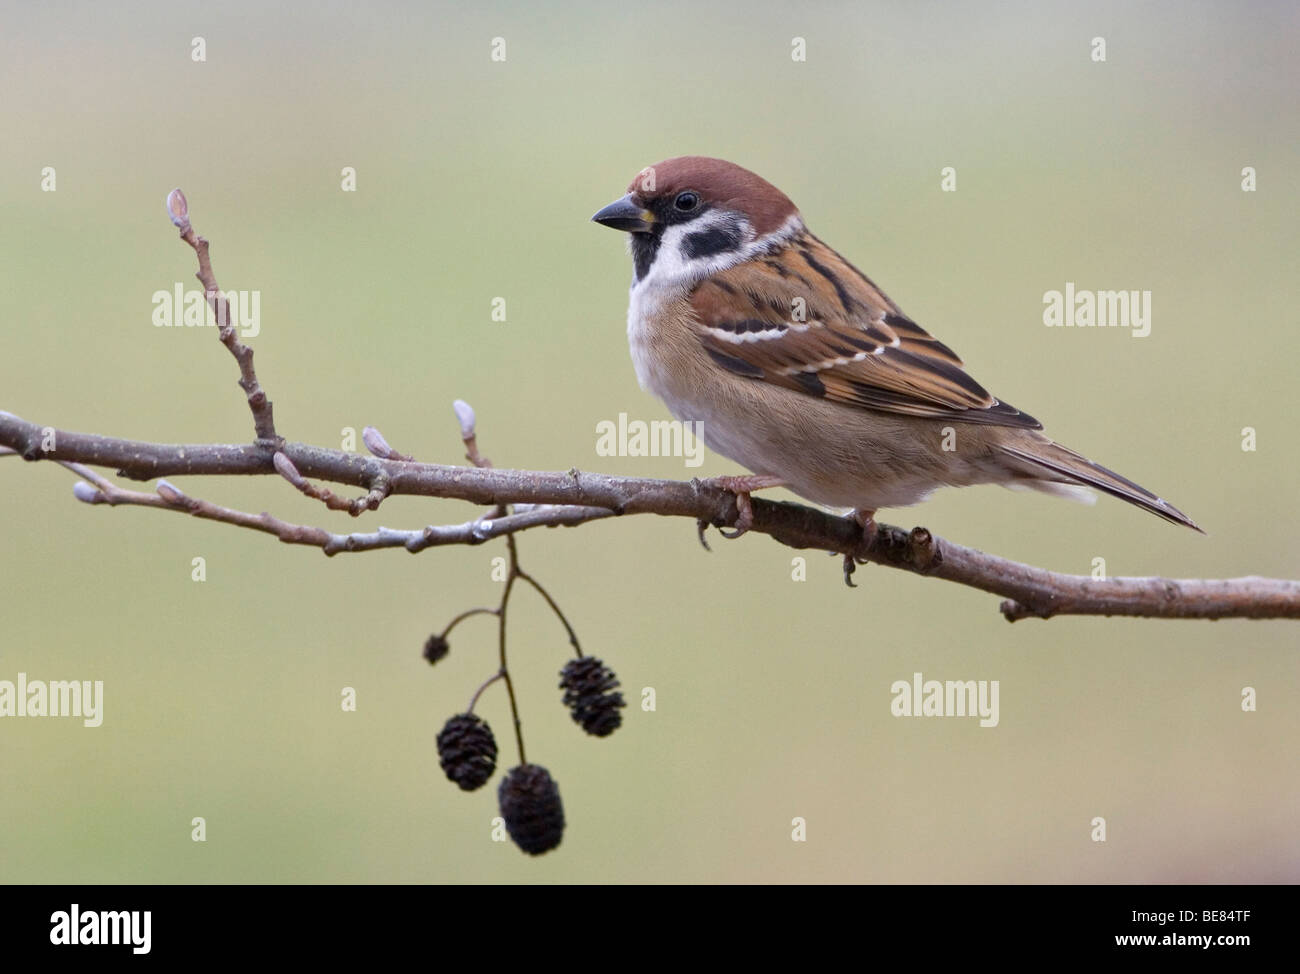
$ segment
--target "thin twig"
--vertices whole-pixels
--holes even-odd
[[[279,439],[275,430],[272,404],[261,387],[253,363],[253,350],[239,341],[229,313],[230,301],[218,286],[212,267],[209,252],[209,241],[196,233],[190,222],[187,199],[178,187],[170,193],[167,199],[167,209],[172,222],[178,229],[181,238],[195,250],[199,266],[196,276],[204,288],[206,301],[213,311],[219,331],[219,339],[236,359],[240,370],[239,384],[244,391],[254,419],[256,437],[260,442],[275,443]]]
[[[327,509],[345,511],[355,517],[367,511],[376,510],[388,493],[387,479],[380,473],[371,482],[371,489],[359,498],[349,499],[340,496],[326,488],[318,487],[303,477],[289,458],[282,452],[276,451],[272,458],[275,469],[284,479],[306,496],[322,502]]]
[[[542,597],[567,631],[568,638],[580,659],[583,655],[577,635],[567,618],[556,602],[537,580],[522,570],[518,570],[517,576],[529,583]]]
[[[527,764],[525,753],[520,716],[512,679],[508,670],[506,653],[507,635],[507,611],[510,595],[515,581],[519,574],[516,540],[513,535],[508,535],[506,539],[511,569],[506,581],[498,612],[498,630],[500,674],[506,685],[514,726],[520,765]]]
[[[382,527],[373,532],[335,533],[316,527],[292,523],[266,513],[254,514],[218,505],[186,494],[166,480],[159,480],[157,493],[138,492],[120,488],[82,464],[69,461],[56,461],[92,483],[74,485],[74,495],[85,503],[115,506],[139,506],[172,511],[270,534],[285,543],[320,548],[327,556],[400,547],[414,553],[433,547],[462,544],[475,545],[535,527],[570,526],[610,516],[612,512],[599,508],[565,507],[535,507],[526,512],[493,519],[478,519],[460,524],[401,530]]]
[[[478,607],[461,612],[450,621],[440,634],[443,639],[447,638],[455,627],[461,623],[465,619],[478,615],[485,614],[496,615],[499,610],[494,608]]]
[[[480,697],[485,690],[494,683],[504,678],[506,674],[504,670],[498,669],[499,670],[489,677],[478,687],[473,695],[467,708],[466,713],[472,713]]]

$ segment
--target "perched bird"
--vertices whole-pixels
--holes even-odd
[[[629,233],[634,269],[627,326],[632,357],[640,385],[662,398],[676,419],[697,423],[705,445],[752,471],[753,475],[715,478],[714,483],[737,494],[737,535],[753,524],[749,491],[781,485],[817,504],[851,510],[870,538],[878,508],[912,505],[939,487],[994,483],[1091,501],[1091,487],[1199,531],[1193,521],[1159,496],[1047,438],[1039,421],[991,395],[964,370],[961,358],[904,314],[870,279],[807,229],[796,206],[776,187],[746,169],[719,159],[683,155],[646,168],[629,185],[627,194],[594,214],[593,222]]]

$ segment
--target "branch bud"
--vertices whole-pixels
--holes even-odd
[[[169,193],[166,203],[169,218],[174,225],[183,231],[189,226],[187,199],[179,187]]]
[[[282,451],[277,451],[273,456],[273,464],[277,472],[297,489],[304,490],[309,486],[291,460]]]
[[[453,402],[453,408],[460,425],[462,440],[469,440],[475,436],[476,418],[474,409],[463,400],[458,399]]]
[[[395,452],[380,432],[374,426],[367,426],[363,428],[362,439],[368,450],[374,455],[384,459],[396,459]]]
[[[160,479],[156,486],[156,491],[168,504],[183,504],[186,499],[185,494],[165,479]]]
[[[79,481],[73,486],[74,497],[79,501],[90,504],[94,504],[103,503],[106,499],[99,489],[84,481]]]

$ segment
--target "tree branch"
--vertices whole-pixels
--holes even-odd
[[[701,520],[718,527],[734,525],[738,515],[734,494],[705,483],[618,477],[577,471],[549,472],[454,466],[367,457],[306,444],[283,443],[279,451],[304,475],[332,483],[367,487],[386,482],[388,493],[458,499],[487,506],[538,505],[500,518],[481,518],[458,525],[346,535],[290,524],[268,514],[243,514],[187,497],[169,485],[155,494],[124,491],[99,478],[91,496],[84,490],[77,495],[94,503],[132,504],[176,510],[273,534],[287,542],[314,545],[329,554],[400,546],[412,551],[445,544],[475,544],[531,527],[578,524],[621,514],[652,514]],[[995,556],[932,536],[928,531],[881,525],[868,546],[856,521],[797,504],[753,498],[753,533],[766,535],[792,548],[823,550],[1004,596],[1002,611],[1008,620],[1059,615],[1129,616],[1173,619],[1300,618],[1300,582],[1251,576],[1233,579],[1097,578],[1057,573]],[[270,445],[196,444],[174,446],[51,429],[0,411],[0,442],[25,458],[116,468],[120,475],[136,479],[188,475],[281,475]]]

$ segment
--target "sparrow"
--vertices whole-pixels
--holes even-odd
[[[939,487],[989,484],[1032,489],[1091,503],[1093,488],[1200,532],[1193,520],[1154,493],[1048,438],[1038,420],[990,394],[966,372],[957,354],[914,322],[874,282],[810,231],[792,201],[771,183],[732,162],[684,155],[644,168],[629,184],[627,193],[592,216],[594,222],[629,234],[633,273],[627,321],[631,355],[639,384],[662,399],[675,418],[694,424],[707,447],[750,470],[752,475],[712,478],[737,497],[736,537],[752,525],[751,491],[780,485],[819,505],[852,511],[870,545],[876,510],[918,504]]]

